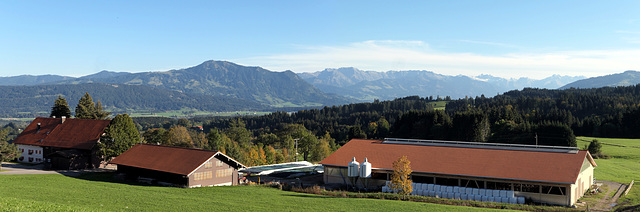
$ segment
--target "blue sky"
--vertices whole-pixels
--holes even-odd
[[[0,1],[0,76],[55,74],[73,76],[83,76],[103,70],[135,72],[150,71],[163,71],[194,66],[206,60],[226,60],[247,66],[260,66],[273,71],[315,72],[327,68],[354,67],[364,70],[382,71],[395,70],[427,70],[446,75],[469,75],[490,74],[494,76],[544,78],[554,74],[569,75],[598,76],[640,69],[640,1],[419,1],[99,1],[11,1]]]

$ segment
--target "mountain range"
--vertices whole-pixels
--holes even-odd
[[[349,68],[327,69],[317,72],[299,74],[303,79],[325,92],[337,94],[363,101],[370,101],[376,99],[386,100],[400,97],[417,95],[422,96],[449,96],[453,98],[463,98],[467,96],[472,97],[484,95],[490,96],[507,91],[529,87],[556,89],[568,83],[585,78],[555,75],[541,80],[536,80],[527,78],[507,79],[486,75],[471,77],[461,75],[453,76],[438,74],[428,71],[390,71],[386,72],[364,71],[351,67]]]
[[[554,75],[540,80],[525,78],[507,79],[484,74],[472,77],[461,75],[454,76],[438,74],[430,71],[389,71],[385,72],[363,71],[356,68],[327,69],[313,73],[273,72],[260,67],[244,66],[225,61],[206,61],[201,64],[188,68],[158,72],[148,72],[136,73],[104,71],[81,77],[74,77],[53,75],[0,77],[0,109],[0,115],[11,117],[11,114],[19,114],[48,111],[58,95],[66,97],[71,105],[87,91],[97,100],[101,100],[104,106],[113,111],[142,110],[150,111],[192,109],[212,111],[262,110],[267,111],[307,108],[377,100],[386,100],[409,96],[448,96],[454,99],[484,95],[488,97],[508,91],[530,87],[553,89],[575,87],[585,88],[594,87],[628,85],[640,83],[640,72],[631,71],[600,77],[591,78]]]
[[[110,83],[130,85],[142,85],[165,89],[174,90],[189,93],[228,97],[254,101],[267,105],[291,107],[332,105],[348,103],[349,100],[340,96],[327,94],[307,83],[291,71],[279,72],[274,72],[258,67],[250,67],[224,61],[207,61],[199,65],[184,69],[161,72],[126,73],[101,72],[97,74],[79,78],[60,81],[56,84],[106,83]]]

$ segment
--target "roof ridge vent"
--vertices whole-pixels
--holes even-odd
[[[430,146],[456,147],[465,148],[499,149],[505,150],[528,151],[548,152],[565,153],[578,153],[579,149],[576,147],[552,146],[536,145],[511,144],[495,143],[468,142],[462,141],[453,141],[431,140],[408,139],[396,138],[385,138],[382,143],[389,144],[419,145]]]

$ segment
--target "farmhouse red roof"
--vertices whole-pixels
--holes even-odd
[[[320,164],[346,167],[353,157],[363,163],[365,156],[371,164],[373,169],[381,169],[392,170],[392,163],[405,154],[411,162],[411,168],[415,172],[449,175],[532,181],[564,183],[571,184],[575,182],[586,157],[595,167],[596,165],[587,151],[578,151],[578,153],[566,153],[510,150],[436,146],[397,144],[384,143],[378,140],[371,140],[353,139],[321,162]]]
[[[184,175],[188,175],[210,159],[216,155],[223,155],[228,158],[227,156],[217,151],[212,151],[196,149],[145,144],[137,144],[114,159],[110,163],[115,164],[166,172]],[[244,165],[237,163],[240,166],[244,167]]]
[[[38,117],[31,122],[27,127],[12,143],[40,146],[44,146],[81,149],[89,149],[93,148],[103,133],[104,130],[110,122],[110,120],[75,119],[70,119],[68,118],[63,122],[61,118],[50,118]],[[38,123],[40,123],[40,128],[38,128]]]

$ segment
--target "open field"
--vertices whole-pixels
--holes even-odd
[[[356,198],[340,198],[282,191],[272,188],[252,186],[215,187],[188,189],[149,186],[112,182],[110,174],[88,174],[78,178],[74,178],[61,175],[14,175],[0,176],[0,211],[113,211],[129,210],[142,211],[208,211],[212,210],[233,211],[475,211],[479,210],[490,211],[490,209],[443,205],[393,200],[360,199]]]
[[[612,181],[625,184],[629,184],[632,180],[636,180],[640,179],[640,139],[622,139],[602,138],[578,137],[578,147],[582,148],[586,145],[588,145],[588,141],[595,139],[603,143],[602,150],[603,153],[611,157],[610,159],[597,159],[595,160],[598,165],[594,171],[594,175],[597,180]],[[640,204],[640,187],[636,185],[632,187],[632,188],[627,197],[621,197],[618,202],[619,203],[625,205],[636,205]]]
[[[437,101],[432,103],[431,103],[434,107],[434,109],[439,110],[444,110],[448,101]]]

